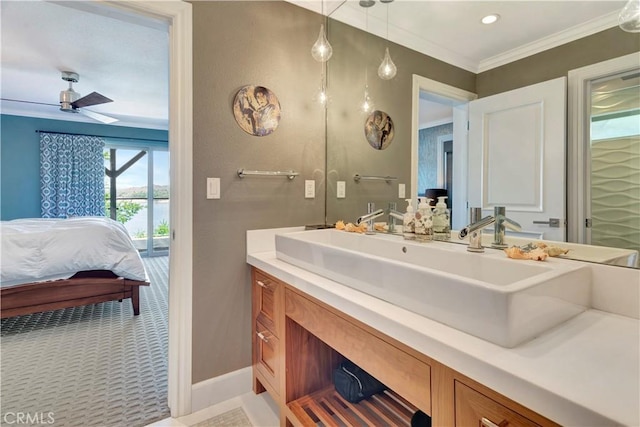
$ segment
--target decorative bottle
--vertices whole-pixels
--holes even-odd
[[[451,237],[450,224],[450,212],[445,202],[446,196],[438,196],[438,202],[433,212],[433,234],[434,240],[443,241],[449,241]]]
[[[428,242],[433,240],[433,233],[432,212],[429,204],[432,199],[419,199],[420,201],[417,212],[415,214],[415,240],[421,242]]]
[[[406,212],[403,217],[403,235],[404,239],[409,240],[415,240],[415,216],[414,209],[412,205],[412,199],[406,199],[407,205]]]

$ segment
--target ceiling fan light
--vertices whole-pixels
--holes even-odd
[[[619,27],[623,30],[627,32],[637,33],[640,32],[640,0],[629,0],[625,5],[621,11],[618,19]]]
[[[80,94],[71,88],[60,92],[60,103],[61,107],[59,108],[63,111],[69,111],[73,110],[72,103],[76,101],[76,100],[80,98]]]

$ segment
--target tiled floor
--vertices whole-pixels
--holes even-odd
[[[266,392],[256,396],[252,391],[242,395],[186,416],[177,418],[168,418],[146,426],[147,427],[190,427],[221,414],[236,408],[241,407],[244,411],[254,427],[275,427],[279,426],[279,418],[277,406]]]

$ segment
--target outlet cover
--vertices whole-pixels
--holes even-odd
[[[406,192],[405,185],[404,183],[400,183],[399,185],[398,183],[398,196],[400,199],[404,199],[406,196]]]

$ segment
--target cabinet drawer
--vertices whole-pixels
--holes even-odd
[[[305,329],[341,354],[372,374],[389,388],[397,391],[404,398],[428,414],[431,414],[431,379],[430,366],[389,343],[377,336],[353,324],[353,320],[348,320],[338,315],[326,308],[286,288],[285,297],[285,314]]]
[[[455,380],[455,425],[459,427],[475,426],[486,427],[502,427],[506,426],[511,427],[530,427],[539,425],[509,408],[493,400],[462,383]]]
[[[259,271],[254,270],[253,284],[254,300],[254,315],[262,324],[267,329],[278,338],[279,332],[279,320],[277,315],[280,298],[279,295],[282,290],[282,285],[276,280]]]
[[[256,334],[254,338],[254,347],[256,354],[256,367],[261,374],[270,384],[274,390],[279,390],[279,364],[280,346],[279,339],[274,335],[260,322],[256,321],[255,330],[256,328]]]

